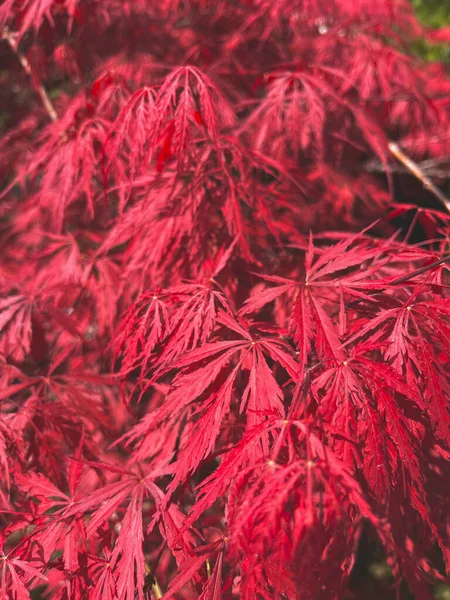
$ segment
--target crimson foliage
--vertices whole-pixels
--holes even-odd
[[[44,598],[124,600],[151,598],[330,600],[347,597],[350,576],[363,530],[376,535],[397,582],[404,581],[417,599],[427,599],[449,565],[450,351],[449,243],[450,217],[442,211],[395,203],[395,147],[416,160],[436,164],[450,154],[450,79],[439,64],[422,64],[406,50],[421,36],[437,37],[418,25],[406,0],[4,0],[0,10],[4,55],[8,59],[10,87],[35,94],[27,106],[2,91],[12,110],[0,147],[1,205],[0,348],[1,593],[3,598],[26,599],[34,589]],[[393,227],[399,215],[411,223],[407,231]],[[367,170],[374,162],[382,167],[377,177]]]

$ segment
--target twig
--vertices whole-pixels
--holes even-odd
[[[415,277],[446,263],[450,263],[450,254],[448,254],[436,261],[423,267],[417,269],[405,275],[396,278],[388,283],[389,286],[393,286],[398,285],[405,283],[409,281]],[[366,295],[374,295],[386,291],[389,287],[383,287],[376,290],[368,290]],[[362,302],[365,298],[358,298],[347,305],[348,308],[353,308]],[[333,317],[337,315],[339,311],[335,311],[331,316]]]
[[[442,204],[449,213],[450,211],[450,201],[436,185],[431,180],[415,162],[405,154],[399,146],[395,142],[391,142],[387,145],[390,151],[414,176],[422,182],[423,186],[433,194]]]
[[[432,159],[421,161],[418,165],[421,170],[429,177],[435,177],[443,179],[447,178],[450,172],[448,163],[450,158],[446,157],[441,160]],[[366,162],[364,166],[365,171],[376,172],[384,173],[385,169],[384,165],[380,161],[373,159]],[[393,173],[399,173],[403,174],[411,172],[401,162],[397,165],[390,168]],[[447,167],[443,166],[447,164]]]
[[[442,258],[430,264],[420,268],[406,275],[397,278],[388,283],[391,285],[396,285],[401,284],[410,280],[413,278],[445,263],[450,263],[450,254],[447,254]]]
[[[2,31],[1,38],[7,42],[17,57],[27,75],[31,77],[31,67],[29,62],[25,55],[18,50],[18,45],[15,38],[15,34],[10,31],[6,26]],[[42,84],[39,84],[36,89],[40,97],[46,111],[52,121],[56,121],[58,117],[57,113],[48,95],[46,90]]]

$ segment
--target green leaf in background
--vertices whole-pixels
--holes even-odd
[[[413,6],[417,15],[423,23],[435,28],[444,27],[450,25],[450,0],[411,0]]]
[[[419,19],[426,25],[433,28],[438,28],[450,26],[450,0],[410,0]],[[446,44],[431,44],[422,39],[416,43],[413,49],[418,55],[427,60],[434,61],[438,61],[450,63],[450,45]]]

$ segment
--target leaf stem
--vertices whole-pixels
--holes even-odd
[[[405,283],[409,281],[415,277],[446,263],[450,263],[450,253],[440,259],[432,263],[420,268],[413,271],[405,275],[399,277],[389,282],[389,286],[399,285]],[[359,298],[347,304],[347,308],[353,308],[362,302],[363,298]],[[386,291],[387,287],[382,287],[376,290],[370,290],[366,293],[369,295],[373,295],[382,292]],[[334,316],[338,313],[336,312],[330,316]]]
[[[447,254],[442,258],[430,264],[420,268],[406,275],[398,277],[390,282],[389,285],[397,285],[408,281],[416,276],[424,273],[441,265],[445,263],[450,262],[450,254]]]
[[[25,55],[18,50],[18,46],[15,34],[6,27],[4,27],[2,33],[1,38],[5,40],[17,57],[26,74],[31,78],[31,67],[29,62]],[[42,84],[39,84],[36,89],[40,97],[46,111],[52,121],[58,120],[58,116],[45,88]]]

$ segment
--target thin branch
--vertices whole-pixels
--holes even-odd
[[[31,78],[31,67],[29,62],[25,55],[20,52],[15,38],[16,37],[6,26],[2,32],[1,38],[5,40],[17,57],[27,75]],[[52,121],[56,121],[58,117],[57,113],[50,99],[46,90],[42,84],[40,84],[36,89],[40,97],[46,111]]]
[[[424,160],[419,163],[417,163],[420,169],[429,177],[434,177],[443,179],[448,178],[450,172],[449,167],[449,157],[444,157],[441,159],[432,159]],[[378,159],[371,159],[365,163],[364,170],[370,172],[376,172],[385,173],[385,167]],[[411,172],[401,163],[391,166],[391,172],[396,173],[403,174]]]
[[[417,269],[405,275],[396,278],[390,281],[386,287],[383,287],[376,290],[368,290],[366,294],[368,296],[373,296],[387,290],[389,286],[394,286],[406,283],[415,277],[446,263],[450,263],[450,254],[447,254],[440,259],[435,261],[432,263]],[[347,308],[353,308],[362,302],[365,298],[358,298],[347,305]],[[331,315],[333,317],[337,315],[338,310]],[[345,343],[340,347],[345,347],[346,343]]]
[[[439,266],[446,263],[450,263],[450,254],[447,254],[442,258],[430,264],[420,268],[406,275],[398,277],[390,282],[389,281],[389,285],[396,285],[401,284],[410,280],[416,276],[422,274]]]
[[[429,190],[442,204],[449,213],[450,211],[450,201],[444,194],[431,180],[423,171],[417,163],[416,163],[404,153],[400,147],[395,142],[391,142],[387,145],[390,151],[415,177],[421,181],[425,189]]]

